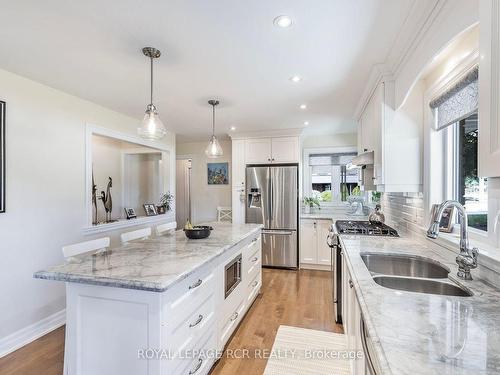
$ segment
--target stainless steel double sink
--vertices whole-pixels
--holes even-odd
[[[448,278],[449,268],[432,259],[414,255],[371,253],[361,253],[360,255],[367,268],[371,273],[374,281],[379,285],[392,289],[413,292],[430,294],[468,297],[473,295],[470,291],[455,283]]]

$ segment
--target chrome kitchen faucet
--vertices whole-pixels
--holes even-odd
[[[463,205],[454,200],[447,200],[440,205],[431,219],[431,223],[429,228],[427,231],[427,237],[434,239],[438,238],[440,221],[444,211],[448,207],[453,206],[457,208],[460,219],[460,224],[461,228],[460,233],[460,253],[456,258],[456,262],[459,266],[457,274],[458,277],[465,280],[472,280],[472,278],[470,270],[477,267],[478,248],[470,248],[468,237],[468,227],[467,214]]]

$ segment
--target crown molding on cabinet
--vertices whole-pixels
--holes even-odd
[[[427,0],[425,1],[414,1],[410,11],[397,37],[385,62],[373,66],[367,84],[354,113],[354,118],[358,121],[378,84],[382,81],[387,81],[394,80],[410,57],[411,53],[421,41],[431,25],[435,22],[437,17],[448,0]]]
[[[263,131],[238,132],[232,133],[227,135],[233,140],[243,139],[260,138],[282,137],[295,136],[300,136],[304,130],[301,128],[293,128],[291,129],[282,129]]]

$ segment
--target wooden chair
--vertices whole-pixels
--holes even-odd
[[[220,223],[222,221],[227,222],[232,222],[232,208],[230,207],[224,207],[218,206],[217,209],[217,219]]]
[[[150,227],[146,228],[145,228],[128,232],[122,233],[120,237],[123,244],[128,243],[128,242],[140,239],[146,239],[150,237],[152,232]]]
[[[94,252],[92,253],[104,252],[110,245],[110,238],[108,237],[93,240],[79,243],[71,245],[65,246],[62,249],[63,256],[67,259],[83,253]]]
[[[156,227],[156,235],[158,236],[162,236],[168,233],[175,230],[175,228],[172,228],[172,224],[171,223],[167,223],[165,224],[161,224]]]

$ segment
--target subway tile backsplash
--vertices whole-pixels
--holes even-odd
[[[386,218],[386,223],[399,231],[405,231],[411,234],[421,234],[421,227],[424,226],[423,217],[424,212],[423,207],[423,193],[383,193],[381,196],[381,206]]]

